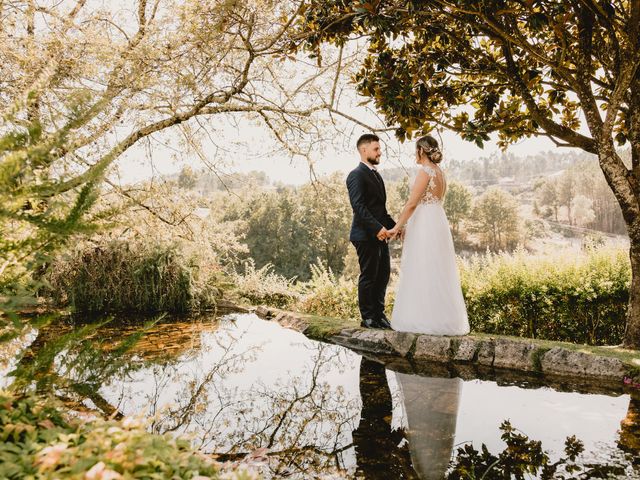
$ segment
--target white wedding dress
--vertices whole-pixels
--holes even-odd
[[[445,477],[454,451],[458,413],[464,382],[459,378],[435,378],[399,373],[395,373],[397,385],[400,389],[403,411],[400,417],[400,423],[406,432],[413,467],[422,480],[441,480]]]
[[[464,335],[470,332],[466,308],[462,294],[452,238],[447,218],[442,203],[442,198],[446,189],[446,183],[442,170],[427,166],[421,167],[429,176],[429,182],[421,201],[407,222],[402,253],[400,271],[391,323],[394,330],[399,331],[439,335]]]

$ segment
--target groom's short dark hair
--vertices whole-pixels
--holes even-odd
[[[360,136],[358,140],[356,145],[358,150],[361,145],[366,144],[373,142],[379,142],[380,140],[378,136],[374,134],[368,133],[369,134],[364,134]]]

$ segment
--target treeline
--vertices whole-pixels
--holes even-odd
[[[241,263],[251,258],[259,269],[271,263],[279,274],[300,280],[308,280],[312,274],[310,264],[318,261],[339,274],[343,272],[350,246],[349,237],[352,215],[350,204],[342,175],[334,175],[316,183],[302,186],[256,191],[244,191],[236,195],[228,195],[225,202],[216,202],[212,208],[212,213],[221,222],[235,224],[237,237],[242,239],[248,248],[247,254],[238,256]],[[389,206],[393,211],[397,211],[402,202],[401,197],[406,189],[406,182],[397,182],[388,186]]]
[[[271,184],[264,173],[253,172],[224,179],[229,182],[224,184],[209,172],[192,170],[187,167],[163,186],[144,186],[145,196],[138,195],[137,200],[145,209],[130,212],[123,223],[127,224],[126,235],[149,239],[150,235],[168,239],[156,232],[181,232],[175,237],[181,242],[188,241],[195,248],[203,249],[223,267],[239,270],[250,260],[258,270],[272,264],[275,273],[306,282],[312,275],[311,265],[319,262],[337,275],[357,273],[357,264],[348,239],[352,214],[342,173],[298,187]],[[595,161],[566,153],[562,155],[551,154],[511,160],[506,156],[470,162],[462,169],[454,163],[446,165],[449,182],[444,204],[458,253],[513,251],[516,247],[533,248],[535,239],[549,235],[549,221],[607,232],[624,233],[624,225],[619,208]],[[454,178],[461,172],[467,175],[480,165],[500,174],[516,172],[521,176],[556,168],[554,173],[531,180],[518,187],[498,185],[470,185]],[[396,217],[409,195],[412,171],[385,168],[382,172],[386,182],[389,212]],[[397,256],[401,250],[397,242],[392,249]],[[513,171],[506,168],[510,160],[516,164]],[[193,213],[207,217],[201,221]],[[146,212],[142,222],[142,211]]]
[[[556,176],[539,179],[534,186],[536,194],[533,206],[536,214],[543,218],[576,226],[617,234],[626,234],[626,226],[619,206],[600,169],[596,160],[581,160]]]
[[[582,152],[562,152],[548,151],[522,157],[507,152],[495,155],[472,159],[459,159],[453,158],[447,159],[445,167],[448,177],[468,185],[488,186],[498,183],[501,178],[509,177],[517,182],[527,182],[537,177],[560,172],[580,162],[587,160],[594,160],[595,156]],[[407,168],[397,167],[382,170],[383,177],[388,181],[399,181],[411,171],[412,167]]]
[[[184,166],[178,174],[168,176],[166,181],[173,182],[179,187],[183,189],[196,191],[200,194],[205,195],[216,192],[249,188],[256,187],[264,187],[268,186],[272,183],[266,173],[258,171],[253,171],[246,173],[222,173],[204,169],[193,170],[190,166]]]
[[[354,261],[349,239],[352,212],[342,175],[335,175],[318,183],[295,187],[224,194],[224,201],[212,201],[211,213],[217,222],[234,225],[234,235],[247,246],[247,252],[236,257],[240,264],[250,259],[255,262],[256,269],[271,264],[277,273],[286,277],[306,281],[312,276],[310,264],[321,263],[339,276]],[[535,232],[519,213],[519,203],[512,194],[496,187],[489,188],[483,194],[474,196],[469,189],[457,182],[451,182],[444,204],[459,252],[510,251],[521,245],[525,245]],[[408,197],[410,187],[408,178],[387,182],[387,206],[392,216],[397,216]],[[392,250],[396,255],[400,253],[400,243],[394,241]]]
[[[500,178],[508,177],[518,182],[526,182],[536,177],[560,171],[570,167],[578,162],[595,157],[583,152],[566,152],[548,151],[522,157],[507,153],[471,160],[462,160],[452,159],[447,166],[449,175],[454,178],[466,184],[481,185],[488,185],[496,183]]]

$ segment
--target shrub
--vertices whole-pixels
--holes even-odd
[[[44,399],[29,395],[21,396],[0,392],[0,471],[0,478],[13,479],[29,478],[40,479],[113,479],[127,478],[136,479],[168,478],[197,479],[202,480],[219,478],[216,463],[192,449],[188,441],[167,435],[154,435],[147,432],[138,423],[126,418],[121,421],[109,421],[99,420],[83,421],[63,415],[57,401]]]
[[[554,255],[536,256],[517,251],[513,254],[487,254],[459,262],[462,287],[472,331],[599,345],[620,343],[625,330],[625,320],[631,272],[628,257],[624,251],[607,249],[590,249],[584,252],[558,253]],[[317,315],[358,320],[357,281],[338,278],[330,270],[319,264],[312,268],[312,280],[298,285],[303,294],[296,307],[300,311]],[[395,290],[393,278],[387,293],[387,310],[390,314],[393,307]]]
[[[358,304],[357,283],[343,278],[337,278],[331,269],[320,263],[311,266],[312,278],[307,282],[298,285],[302,292],[302,297],[296,308],[303,312],[321,316],[328,316],[349,319],[360,319]]]
[[[478,256],[460,264],[461,279],[472,331],[520,336],[598,345],[619,343],[622,339],[625,327],[625,318],[631,274],[628,257],[623,251],[606,249],[595,250],[591,249],[578,255],[565,252],[544,256],[530,256],[520,251],[513,254]]]
[[[69,304],[78,311],[89,312],[186,312],[214,307],[222,292],[219,287],[215,267],[198,256],[196,252],[190,253],[175,242],[160,243],[136,240],[126,241],[114,240],[76,251],[65,258],[59,258],[52,267],[49,279],[52,295],[60,305]]]
[[[288,279],[274,272],[274,268],[272,264],[268,264],[257,270],[253,259],[244,263],[244,273],[232,273],[232,280],[236,289],[236,294],[244,300],[249,302],[254,305],[265,305],[280,308],[286,308],[291,306],[298,300],[299,296],[293,284],[294,279]]]

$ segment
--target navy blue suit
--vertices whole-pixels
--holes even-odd
[[[355,246],[358,256],[361,271],[358,284],[358,291],[359,307],[363,321],[369,320],[376,324],[382,319],[386,319],[384,312],[384,301],[390,274],[390,261],[388,245],[385,241],[379,241],[376,236],[383,227],[389,229],[395,227],[395,221],[391,218],[386,209],[386,192],[382,178],[365,164],[361,162],[348,176],[346,182],[353,211],[353,220],[350,235],[350,240]]]

